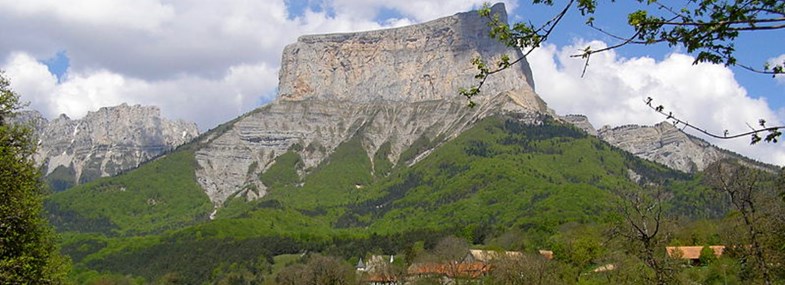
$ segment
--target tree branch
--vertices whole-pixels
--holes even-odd
[[[765,124],[765,120],[759,120],[759,124],[760,128],[751,128],[751,131],[741,133],[731,134],[726,130],[724,132],[722,136],[708,131],[687,122],[677,117],[671,112],[665,113],[663,105],[654,106],[652,103],[653,99],[649,97],[643,102],[650,108],[661,115],[666,116],[666,120],[670,120],[673,122],[674,126],[683,125],[683,128],[689,128],[711,137],[719,139],[732,139],[747,136],[751,136],[751,144],[756,144],[762,140],[769,142],[776,143],[782,134],[779,130],[785,128],[785,126],[779,126],[767,127]],[[765,138],[761,138],[759,134],[763,132],[768,132]]]

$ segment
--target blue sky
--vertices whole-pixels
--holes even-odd
[[[0,23],[6,31],[0,41],[0,66],[11,80],[12,86],[31,106],[52,119],[62,112],[75,119],[101,107],[127,103],[159,106],[166,117],[192,120],[206,130],[275,99],[282,48],[304,34],[348,32],[394,27],[422,22],[470,10],[483,4],[483,0],[276,0],[256,1],[236,0],[214,1],[117,0],[31,1],[0,0]],[[587,75],[579,77],[584,62],[568,57],[587,45],[598,47],[615,43],[613,39],[586,27],[576,11],[572,11],[546,44],[529,57],[538,94],[559,114],[579,113],[588,115],[595,127],[657,123],[665,119],[643,108],[642,98],[648,96],[684,115],[685,119],[716,131],[726,130],[742,131],[762,117],[771,122],[785,122],[785,79],[756,74],[737,68],[702,64],[694,67],[682,50],[661,45],[652,47],[627,47],[593,57]],[[769,58],[784,57],[785,31],[743,36],[737,43],[739,61],[759,67]],[[625,36],[630,31],[626,24],[626,15],[638,1],[619,1],[614,4],[600,1],[596,25]],[[744,140],[710,142],[768,162],[785,164],[785,149],[780,145],[751,146]],[[554,14],[554,9],[514,0],[505,0],[511,21],[541,22]]]

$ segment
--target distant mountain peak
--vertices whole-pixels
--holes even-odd
[[[24,111],[17,121],[32,123],[40,142],[35,160],[45,168],[44,173],[50,181],[54,181],[56,190],[62,190],[73,185],[90,181],[96,178],[114,175],[135,167],[146,161],[189,141],[198,135],[198,129],[195,123],[180,120],[174,121],[163,118],[159,108],[155,106],[129,105],[124,103],[117,106],[103,107],[98,110],[89,112],[83,118],[73,120],[63,114],[51,121],[46,120],[38,111]]]

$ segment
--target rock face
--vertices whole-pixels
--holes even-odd
[[[158,107],[132,106],[124,104],[119,106],[102,108],[97,111],[88,113],[83,119],[73,120],[63,115],[49,122],[36,111],[26,111],[17,116],[16,120],[32,124],[39,139],[39,145],[35,160],[44,168],[45,174],[56,190],[62,190],[75,184],[87,182],[99,177],[110,176],[135,167],[146,161],[193,139],[198,135],[198,129],[195,123],[167,120],[161,117]]]
[[[414,163],[429,153],[426,149],[411,161],[400,161],[401,153],[418,140],[427,139],[431,145],[437,145],[459,134],[477,120],[490,115],[510,112],[519,113],[523,119],[536,124],[540,114],[549,112],[544,102],[534,93],[531,72],[526,61],[491,77],[485,84],[481,95],[474,97],[478,107],[466,108],[466,99],[459,95],[458,88],[476,85],[471,59],[479,56],[489,61],[507,54],[514,59],[521,57],[521,53],[489,38],[486,22],[474,12],[468,12],[409,27],[357,33],[303,36],[297,42],[286,47],[283,53],[278,98],[268,105],[243,116],[216,131],[206,134],[198,143],[203,146],[196,152],[198,181],[217,208],[230,197],[239,195],[252,199],[266,195],[267,184],[258,177],[281,155],[289,151],[297,151],[303,161],[302,173],[317,166],[342,143],[357,137],[371,159],[384,144],[389,144],[388,160],[394,163]],[[506,21],[504,6],[498,3],[491,10]]]
[[[692,173],[703,170],[710,164],[722,159],[737,157],[702,140],[688,135],[668,123],[664,122],[653,126],[628,125],[614,128],[606,127],[601,128],[598,132],[599,137],[609,143],[642,158],[654,161],[683,172]]]
[[[585,115],[575,114],[568,114],[560,117],[562,120],[567,122],[582,130],[591,135],[595,136],[599,135],[596,130]]]

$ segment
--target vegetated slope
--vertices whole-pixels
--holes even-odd
[[[59,232],[95,233],[108,236],[132,236],[159,233],[172,229],[178,229],[207,219],[212,209],[212,205],[195,180],[194,172],[195,162],[191,151],[178,151],[147,163],[133,171],[113,177],[99,179],[50,196],[46,201],[45,206],[51,221]]]
[[[668,183],[672,180],[689,179],[687,175],[656,164],[638,159],[570,126],[555,122],[544,115],[540,125],[523,124],[514,117],[486,119],[454,140],[437,149],[426,159],[410,168],[403,169],[376,187],[377,196],[362,202],[351,204],[343,215],[334,224],[338,227],[368,227],[372,231],[386,233],[423,228],[440,229],[451,228],[482,235],[490,233],[495,228],[519,227],[525,230],[535,229],[551,233],[557,231],[560,225],[571,222],[584,223],[603,222],[607,209],[614,207],[615,193],[636,187],[641,183]],[[631,172],[641,176],[638,182],[630,179]],[[482,242],[483,236],[473,236],[476,242]],[[490,226],[481,230],[477,226]]]
[[[234,264],[251,270],[273,255],[307,250],[328,251],[348,258],[372,251],[400,252],[416,241],[433,242],[445,234],[460,235],[479,243],[489,236],[514,228],[523,230],[542,246],[547,246],[547,239],[567,223],[593,224],[609,222],[612,218],[616,193],[649,182],[665,185],[678,185],[679,191],[696,193],[705,191],[691,176],[635,157],[573,127],[555,121],[543,114],[534,124],[525,124],[516,115],[491,117],[476,123],[470,130],[436,148],[426,139],[415,144],[407,156],[430,152],[429,156],[410,167],[404,163],[379,167],[380,159],[368,157],[356,138],[341,144],[333,154],[305,177],[297,176],[300,165],[295,147],[275,161],[262,176],[274,176],[268,195],[259,200],[247,202],[241,197],[231,198],[214,221],[208,221],[163,234],[144,238],[106,238],[73,233],[67,248],[91,248],[94,252],[79,252],[79,265],[99,270],[141,276],[152,281],[167,273],[176,272],[188,280],[201,282],[209,279],[213,269]],[[701,204],[690,204],[700,200],[681,201],[680,194],[669,200],[671,212],[690,212],[699,217],[724,213],[703,213]],[[104,218],[123,225],[122,210],[103,217],[99,214],[85,215],[94,219]],[[151,182],[164,173],[148,173]],[[141,167],[137,172],[152,170],[153,164]],[[164,185],[149,186],[165,190]]]

